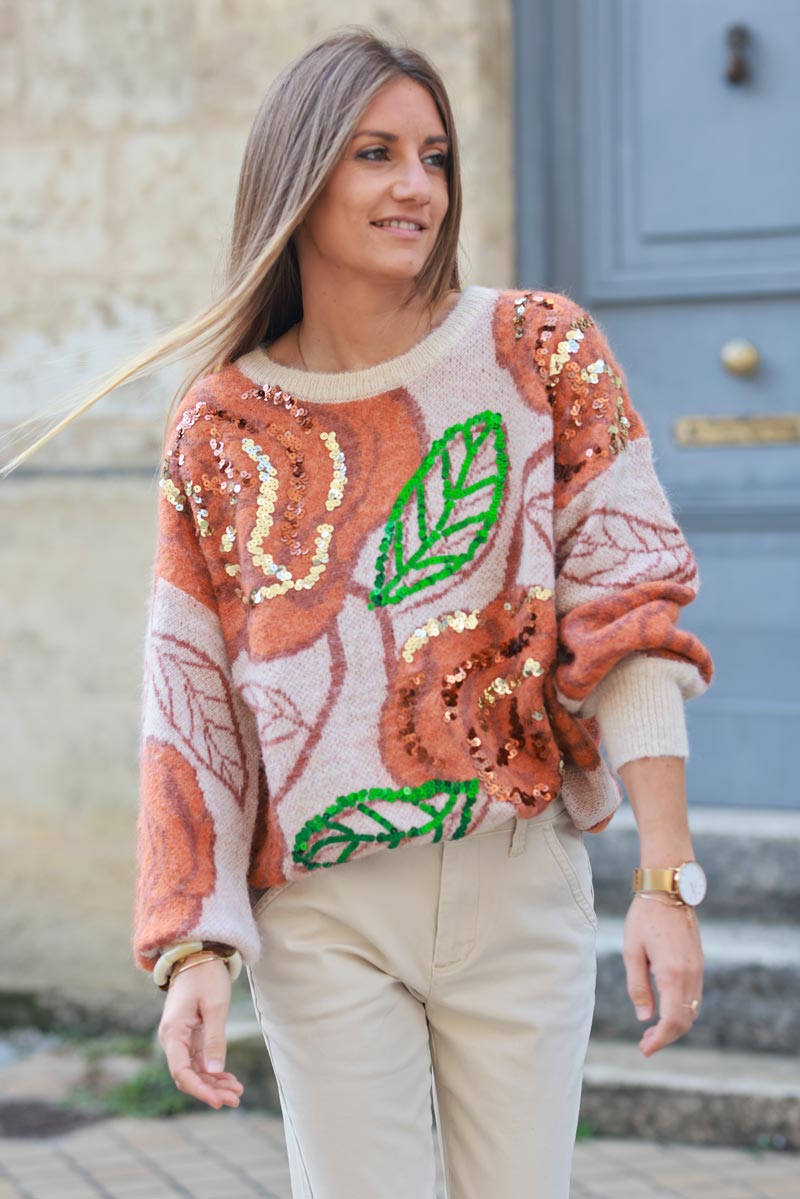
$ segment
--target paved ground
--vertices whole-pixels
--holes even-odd
[[[278,1117],[224,1109],[161,1120],[124,1118],[107,1120],[56,1138],[42,1139],[14,1138],[0,1139],[0,1199],[291,1199],[281,1121]],[[573,1199],[797,1199],[800,1155],[781,1152],[733,1150],[594,1137],[577,1143],[574,1161]],[[439,1199],[444,1196],[440,1175]]]

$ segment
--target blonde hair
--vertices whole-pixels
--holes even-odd
[[[5,477],[78,416],[122,384],[148,376],[169,363],[194,355],[197,362],[174,394],[165,419],[162,454],[165,450],[175,403],[203,376],[220,370],[259,343],[273,341],[302,318],[301,281],[292,237],[342,156],[366,107],[384,84],[403,75],[426,87],[435,103],[450,144],[446,167],[449,203],[437,240],[405,303],[422,295],[432,311],[449,289],[460,289],[458,246],[462,204],[459,153],[452,110],[443,80],[426,55],[405,45],[391,44],[362,26],[343,26],[296,57],[276,76],[259,105],[248,136],[239,177],[228,257],[220,294],[206,308],[155,341],[114,372],[51,429],[0,469],[0,478]],[[10,436],[31,422],[26,421],[12,429]]]

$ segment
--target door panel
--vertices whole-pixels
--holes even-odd
[[[691,797],[700,803],[800,807],[792,751],[800,739],[800,703],[796,682],[800,664],[800,443],[685,445],[678,435],[678,422],[687,417],[714,419],[800,414],[800,159],[793,153],[800,121],[800,79],[795,52],[800,42],[800,7],[791,0],[670,0],[669,5],[632,0],[564,0],[558,5],[518,0],[515,35],[519,240],[517,283],[565,292],[591,309],[607,335],[652,437],[658,474],[699,562],[701,588],[679,623],[701,636],[714,656],[716,675],[708,694],[687,704],[691,751],[687,770]],[[730,59],[728,32],[737,23],[747,27],[745,83],[733,85],[724,78]],[[752,344],[759,358],[753,374],[734,373],[723,361],[723,348],[737,338]]]
[[[584,160],[584,228],[594,250],[585,263],[585,293],[591,299],[663,297],[792,292],[800,286],[800,221],[796,204],[800,183],[800,160],[788,149],[796,144],[800,94],[800,75],[796,68],[798,13],[794,0],[702,0],[670,0],[666,4],[629,0],[580,0],[577,10],[579,21],[582,156]],[[730,31],[739,24],[748,31],[741,57],[748,77],[734,84],[725,77],[731,60]]]

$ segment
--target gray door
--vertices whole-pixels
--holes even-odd
[[[699,803],[800,807],[796,748],[800,748],[800,250],[800,5],[793,0],[567,0],[517,0],[515,18],[518,221],[518,285],[564,291],[596,314],[624,368],[633,399],[650,429],[660,476],[699,562],[702,589],[680,620],[705,640],[715,660],[716,677],[707,695],[688,704],[690,798]]]

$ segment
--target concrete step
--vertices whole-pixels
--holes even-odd
[[[800,1045],[800,931],[799,925],[719,921],[701,918],[700,925],[705,964],[701,1011],[688,1037],[694,1047],[726,1048],[761,1053],[797,1053]],[[601,1037],[637,1041],[647,1022],[638,1022],[629,997],[622,954],[624,918],[599,911],[598,916],[597,945],[598,972],[593,1033]],[[657,988],[653,992],[658,1005]]]
[[[800,1146],[800,1060],[799,1056],[740,1052],[729,1049],[708,1049],[680,1040],[646,1059],[638,1049],[641,1026],[623,1041],[592,1035],[587,1052],[580,1115],[598,1134],[685,1142],[799,1150]],[[228,1019],[226,1064],[245,1084],[242,1106],[280,1112],[279,1097],[265,1045],[253,1011],[242,998],[233,1005]]]
[[[648,1059],[640,1053],[637,1042],[608,1040],[592,1036],[586,1057],[580,1115],[598,1134],[706,1144],[800,1150],[800,1057],[697,1048],[682,1041],[671,1044]]]
[[[695,855],[708,876],[708,892],[701,909],[705,917],[785,922],[800,920],[800,810],[728,807],[690,804],[689,821]],[[607,828],[598,834],[586,834],[584,840],[593,868],[596,908],[623,915],[629,903],[633,868],[639,864],[639,839],[633,812],[626,800]]]

